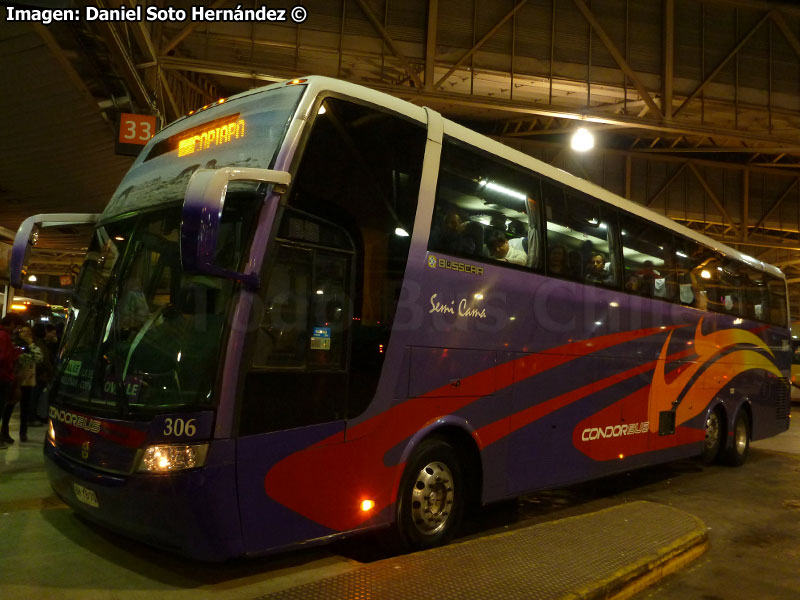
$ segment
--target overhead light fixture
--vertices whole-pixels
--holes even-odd
[[[581,152],[585,152],[591,150],[594,146],[594,136],[588,129],[581,127],[574,132],[571,139],[571,148],[576,151]]]
[[[28,281],[33,283],[37,281],[37,277],[35,275],[31,274],[28,278]]]
[[[395,230],[395,235],[399,237],[409,237],[409,233],[404,229],[398,226]]]
[[[479,183],[480,186],[498,193],[523,201],[527,199],[527,195],[516,190],[485,180],[481,180]]]

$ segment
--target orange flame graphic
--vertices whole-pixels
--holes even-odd
[[[671,382],[667,383],[665,373],[667,352],[673,332],[669,334],[662,348],[650,388],[649,407],[649,423],[658,423],[659,412],[670,410],[694,376],[707,364],[717,357],[686,392],[677,408],[676,426],[686,422],[696,416],[706,408],[711,400],[736,376],[748,370],[761,369],[781,377],[781,372],[769,358],[753,349],[738,349],[723,355],[725,351],[738,346],[754,346],[774,357],[773,353],[763,340],[751,332],[740,329],[728,329],[713,332],[707,335],[702,334],[702,318],[697,325],[693,345],[698,358]]]

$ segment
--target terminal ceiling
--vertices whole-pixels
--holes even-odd
[[[221,97],[275,81],[312,74],[337,77],[379,89],[436,110],[538,158],[581,176],[785,270],[793,297],[793,314],[800,314],[800,9],[795,2],[726,0],[306,0],[307,18],[303,23],[58,23],[49,26],[3,22],[0,26],[0,70],[4,91],[0,103],[6,142],[0,149],[0,233],[10,234],[27,215],[43,212],[98,212],[104,205],[133,159],[113,154],[119,112],[156,113],[164,123]],[[41,241],[51,249],[37,266],[43,274],[61,275],[79,261],[85,242],[79,230],[61,229]],[[578,156],[569,149],[568,136],[579,124],[594,130],[598,145],[591,153]],[[132,0],[97,0],[93,5],[110,8],[135,4]],[[204,3],[213,8],[235,8],[238,2],[219,0]],[[192,2],[176,0],[169,5],[188,8]],[[245,1],[245,9],[261,3]]]

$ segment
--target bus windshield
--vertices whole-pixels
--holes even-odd
[[[227,312],[236,285],[231,280],[186,274],[181,269],[179,255],[180,205],[109,222],[97,229],[78,283],[77,296],[73,304],[73,318],[68,334],[56,391],[69,404],[106,409],[113,414],[132,415],[182,408],[210,406],[218,356]],[[238,266],[249,241],[254,212],[266,193],[265,186],[246,182],[238,182],[229,189],[220,232],[219,263]]]
[[[179,408],[210,407],[224,324],[236,285],[230,280],[183,273],[179,251],[181,204],[191,175],[199,168],[211,169],[232,166],[271,168],[305,86],[298,85],[277,88],[222,101],[164,129],[147,144],[116,191],[103,214],[84,263],[73,308],[73,319],[66,334],[61,369],[54,391],[68,404],[123,416],[154,413]],[[251,182],[235,182],[228,186],[216,262],[238,270],[268,186]]]

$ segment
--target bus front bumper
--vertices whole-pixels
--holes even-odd
[[[243,554],[235,481],[235,468],[233,463],[208,466],[202,468],[161,475],[145,474],[119,475],[102,472],[80,464],[65,456],[50,443],[46,441],[44,451],[46,470],[53,490],[64,502],[81,515],[112,530],[151,545],[196,559],[207,561],[219,561]]]

